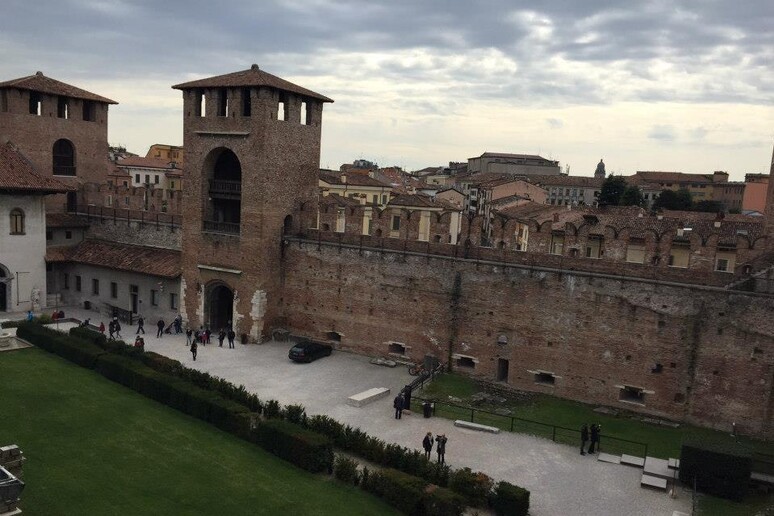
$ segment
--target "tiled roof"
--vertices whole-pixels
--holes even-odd
[[[45,76],[40,72],[36,72],[36,74],[3,82],[0,82],[0,88],[12,88],[35,91],[48,94],[82,99],[111,104],[118,104],[117,102],[107,98]]]
[[[240,87],[259,87],[263,86],[286,91],[313,98],[326,102],[333,102],[333,100],[327,97],[297,85],[261,70],[257,65],[253,65],[249,69],[232,73],[201,79],[179,84],[172,86],[172,88],[183,90],[197,88]]]
[[[19,152],[11,142],[0,144],[0,191],[21,192],[31,192],[44,194],[51,193],[62,193],[76,190],[75,188],[67,185],[51,177],[47,177],[37,173],[30,162]]]
[[[331,185],[345,185],[389,188],[390,185],[368,176],[354,173],[350,174],[331,173],[325,172],[321,170],[319,174],[319,179],[324,182]],[[346,183],[342,179],[342,175],[346,176]]]
[[[679,172],[663,171],[637,171],[635,175],[647,182],[712,182],[712,174],[691,174]]]
[[[56,263],[67,262],[71,253],[75,247],[69,246],[51,246],[46,248],[45,262],[50,263]]]
[[[86,218],[74,214],[62,213],[46,213],[46,228],[71,228],[88,227],[90,224]]]
[[[423,194],[401,194],[390,200],[388,205],[392,207],[404,206],[409,207],[423,207],[441,209],[449,209],[459,211],[459,208],[446,201],[439,199],[435,199]]]
[[[157,158],[152,158],[136,156],[132,156],[123,159],[119,159],[115,164],[119,167],[147,168],[166,169],[173,168],[169,165],[170,161]]]
[[[601,188],[604,179],[587,176],[572,176],[560,174],[561,175],[536,175],[524,176],[526,180],[532,183],[547,186],[565,186],[576,187],[597,188]]]
[[[334,193],[329,194],[321,197],[320,199],[320,203],[323,204],[335,205],[339,207],[352,207],[361,206],[360,202],[354,199],[345,197]]]
[[[500,206],[505,206],[513,204],[514,202],[525,201],[531,201],[530,197],[516,194],[504,197],[490,201],[490,205],[492,208],[496,208]]]
[[[124,244],[100,240],[88,239],[81,242],[76,246],[63,251],[61,247],[51,247],[47,249],[46,262],[63,261],[103,267],[116,270],[135,272],[168,278],[177,278],[181,273],[181,252],[176,250]]]
[[[551,161],[538,155],[518,154],[507,153],[489,152],[485,152],[479,157],[511,158],[520,159],[529,159],[538,160]]]
[[[509,177],[513,179],[513,176],[504,173],[486,172],[479,172],[475,173],[457,176],[457,183],[463,183],[480,184]]]

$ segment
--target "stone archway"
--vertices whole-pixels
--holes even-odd
[[[207,285],[205,293],[205,320],[208,327],[214,332],[216,332],[221,329],[229,329],[233,324],[233,313],[234,291],[224,283],[220,282],[214,282]]]

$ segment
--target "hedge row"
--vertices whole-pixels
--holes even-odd
[[[529,508],[530,491],[501,480],[496,486],[490,497],[490,505],[497,516],[527,516]]]
[[[737,443],[712,440],[701,440],[695,439],[684,442],[681,449],[679,477],[681,482],[687,485],[696,485],[697,489],[706,493],[736,501],[743,500],[748,490],[752,466],[752,460],[750,452]]]
[[[58,355],[81,366],[93,369],[99,356],[106,354],[104,350],[85,340],[70,337],[57,331],[32,322],[25,322],[17,327],[17,336],[41,348]]]
[[[365,469],[361,482],[361,487],[365,490],[378,496],[402,512],[409,515],[458,516],[462,514],[466,503],[463,497],[445,488],[430,485],[422,479],[393,469],[385,469],[380,471],[369,472]]]
[[[330,440],[324,436],[286,421],[273,419],[261,422],[252,432],[252,440],[268,451],[308,471],[315,473],[333,470],[333,448]]]

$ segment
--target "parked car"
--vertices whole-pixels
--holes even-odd
[[[296,362],[310,362],[324,356],[330,356],[332,352],[332,347],[329,345],[308,341],[302,341],[294,345],[290,350],[288,355],[290,359]]]

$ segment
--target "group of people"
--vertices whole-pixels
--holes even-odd
[[[173,321],[173,322],[168,328],[162,317],[156,322],[157,330],[157,338],[162,338],[164,333],[171,334],[173,329],[175,334],[179,334],[182,333],[182,315],[178,314]],[[145,334],[144,323],[145,323],[144,318],[141,314],[137,321],[138,325],[136,335]]]
[[[580,455],[593,454],[600,449],[599,448],[601,425],[595,423],[590,425],[584,423],[581,428],[581,442]],[[589,449],[585,449],[586,445],[590,440]]]
[[[186,331],[186,345],[189,346],[194,362],[196,359],[199,344],[205,346],[210,343],[212,333],[210,329],[202,326],[199,329],[195,330],[188,328]],[[221,329],[218,334],[219,347],[223,347],[224,340],[228,340],[228,348],[233,350],[236,334],[232,328],[227,329]]]
[[[437,462],[441,464],[445,464],[445,454],[446,444],[448,440],[447,436],[444,433],[434,437],[431,432],[427,432],[422,442],[422,445],[425,452],[425,458],[430,460],[431,456],[431,452],[435,441],[436,444]]]

